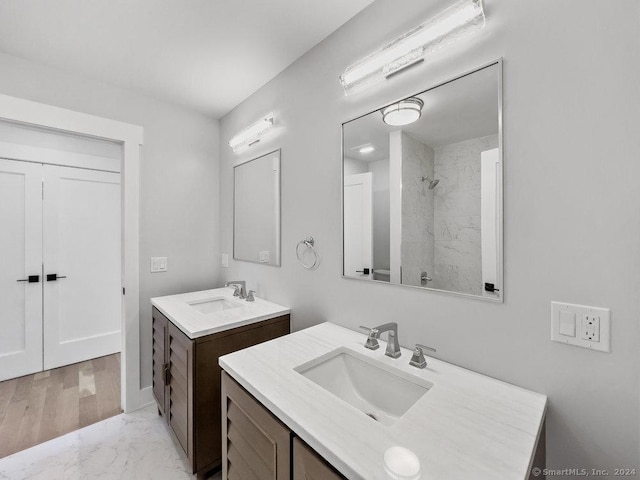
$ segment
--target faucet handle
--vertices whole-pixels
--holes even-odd
[[[228,285],[234,288],[234,291],[233,296],[235,297],[239,297],[240,295],[240,286],[235,284]]]
[[[255,300],[254,294],[257,292],[254,290],[249,290],[245,299],[248,302],[254,302]]]
[[[379,336],[379,332],[377,328],[373,328],[365,326],[358,327],[362,329],[368,331],[368,335],[367,340],[364,346],[369,349],[375,350],[380,347],[377,339]]]
[[[420,344],[416,344],[412,357],[409,363],[410,365],[421,369],[426,367],[427,363],[424,356],[424,351],[429,351],[435,353],[436,349]]]

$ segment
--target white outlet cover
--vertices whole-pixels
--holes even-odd
[[[269,263],[270,261],[270,252],[268,251],[260,251],[259,253],[259,257],[260,263]]]
[[[551,340],[556,342],[563,343],[580,347],[605,352],[610,352],[610,309],[580,305],[557,302],[551,302]],[[575,315],[575,336],[567,335],[566,321],[571,315]]]

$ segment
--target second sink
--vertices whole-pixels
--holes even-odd
[[[223,297],[216,297],[218,298],[213,298],[191,302],[187,302],[191,307],[200,312],[204,314],[208,314],[242,307],[243,305],[239,303],[229,300]]]
[[[294,370],[375,420],[386,425],[391,425],[398,419],[425,394],[429,391],[433,384],[418,377],[407,374],[347,348],[342,347],[297,367]]]

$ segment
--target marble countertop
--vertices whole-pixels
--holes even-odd
[[[539,433],[542,427],[546,409],[546,396],[428,357],[428,366],[422,370],[408,365],[412,351],[403,348],[399,360],[385,356],[385,342],[381,341],[381,348],[374,351],[364,349],[365,335],[330,323],[324,323],[286,336],[220,357],[220,365],[239,383],[303,440],[350,480],[388,480],[392,478],[385,471],[384,455],[389,448],[399,446],[411,450],[420,461],[420,479],[475,480],[494,480],[527,479]],[[297,372],[293,368],[341,347],[344,347],[432,383],[433,387],[390,427],[375,421]]]
[[[216,289],[152,298],[151,303],[169,319],[184,333],[192,339],[273,318],[291,313],[290,308],[255,297],[255,302],[248,302],[233,296],[234,289],[230,286]],[[194,308],[213,299],[225,299],[229,306],[235,307],[229,309],[206,313]]]

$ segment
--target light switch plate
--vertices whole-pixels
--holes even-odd
[[[560,335],[571,337],[576,337],[576,314],[569,310],[565,310],[561,309],[559,312],[559,331]]]
[[[224,253],[222,254],[221,255],[221,266],[227,268],[229,267],[229,258],[228,254]]]
[[[150,262],[151,266],[150,270],[152,274],[153,273],[165,272],[168,270],[168,266],[167,257],[151,257]]]
[[[610,309],[557,302],[551,302],[551,340],[558,342],[604,352],[610,352]]]

